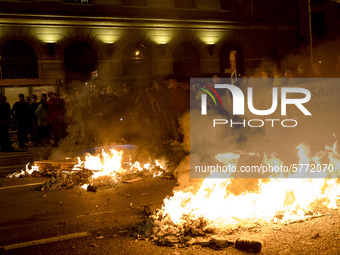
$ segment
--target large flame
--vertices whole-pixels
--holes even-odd
[[[82,160],[78,156],[78,164],[73,168],[74,170],[83,169],[93,170],[94,174],[92,176],[92,180],[102,176],[106,176],[111,177],[116,181],[118,181],[119,177],[125,174],[134,173],[138,172],[145,171],[149,173],[154,177],[159,176],[164,172],[165,168],[156,159],[154,162],[142,164],[136,160],[133,164],[131,161],[127,162],[122,162],[123,158],[123,151],[119,151],[115,149],[111,149],[107,151],[103,150],[99,153],[95,155],[90,154],[86,154],[84,160]]]
[[[211,225],[219,229],[223,229],[240,225],[244,223],[288,221],[295,220],[299,220],[315,214],[317,208],[337,208],[337,197],[340,193],[340,186],[338,182],[338,178],[312,178],[307,175],[306,178],[295,178],[292,173],[286,176],[278,175],[274,178],[256,179],[226,178],[205,178],[197,192],[193,187],[188,187],[183,191],[175,191],[173,196],[164,200],[163,211],[163,217],[170,217],[172,222],[178,225],[183,224],[188,218],[193,219],[205,218]],[[332,173],[338,173],[340,166],[340,159],[339,155],[336,151],[336,143],[332,148],[326,146],[325,150],[319,153],[314,157],[308,157],[308,147],[301,145],[297,146],[300,164],[308,164],[312,162],[318,163],[326,158],[332,166]],[[227,153],[217,155],[216,158],[225,164],[237,164],[240,154]],[[282,164],[280,160],[273,156],[270,158],[264,157],[263,163]],[[236,187],[244,191],[236,193],[231,191]],[[248,191],[247,187],[250,182],[252,185],[252,189]],[[329,173],[326,173],[324,177],[329,177]]]
[[[118,151],[114,149],[111,149],[107,151],[103,150],[100,154],[95,155],[91,155],[90,153],[86,154],[83,162],[78,156],[78,165],[76,165],[74,169],[80,168],[80,166],[86,169],[95,171],[92,178],[95,179],[101,176],[109,176],[116,179],[118,173],[122,172],[122,157],[123,151]]]

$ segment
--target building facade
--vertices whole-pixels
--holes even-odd
[[[1,74],[0,78],[1,92],[7,96],[12,103],[16,98],[19,91],[25,94],[37,94],[53,89],[65,92],[85,86],[87,82],[95,79],[99,86],[116,85],[125,80],[133,81],[173,75],[181,77],[206,76],[216,73],[228,76],[230,71],[229,51],[236,51],[236,60],[238,73],[242,74],[266,58],[278,60],[288,51],[298,46],[298,5],[296,0],[29,0],[0,0],[0,25]]]

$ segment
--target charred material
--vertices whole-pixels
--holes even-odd
[[[124,162],[120,168],[118,169],[107,167],[100,170],[100,166],[95,170],[86,168],[85,164],[76,164],[76,162],[66,161],[38,161],[29,169],[28,164],[25,170],[10,175],[7,177],[51,177],[51,179],[41,186],[38,190],[53,190],[77,188],[81,187],[90,192],[94,192],[99,188],[104,189],[113,187],[122,182],[126,183],[130,183],[141,180],[147,177],[159,177],[170,176],[167,169],[160,166],[157,161],[152,163],[146,164],[142,166],[139,162],[132,163],[130,162]]]
[[[233,245],[238,249],[245,250],[252,252],[260,252],[262,248],[262,243],[258,241],[245,239],[236,239],[230,236],[235,230],[226,231],[222,232],[210,226],[209,222],[202,217],[195,219],[190,218],[190,215],[183,216],[183,224],[174,224],[168,215],[163,215],[164,211],[159,209],[153,211],[151,206],[144,206],[144,213],[150,217],[137,227],[135,235],[139,238],[147,238],[152,241],[161,246],[182,247],[187,247],[193,245],[199,245],[203,247],[209,247],[215,250],[220,250]]]
[[[51,190],[70,189],[75,187],[79,187],[89,182],[90,179],[93,174],[93,172],[89,170],[84,169],[84,170],[69,172],[53,172],[51,179],[38,188],[38,190],[42,191],[47,190]]]

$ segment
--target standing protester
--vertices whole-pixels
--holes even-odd
[[[19,101],[14,104],[12,109],[14,117],[16,121],[18,134],[19,146],[19,148],[23,149],[26,148],[26,143],[28,143],[28,128],[30,124],[31,120],[30,108],[29,103],[25,102],[25,98],[23,94],[19,94]]]
[[[35,113],[37,120],[38,125],[37,130],[37,143],[41,145],[45,145],[50,144],[48,125],[48,111],[47,96],[46,94],[42,94],[40,103],[37,108],[35,112]]]
[[[168,115],[167,110],[169,107],[168,96],[165,92],[164,84],[157,81],[153,81],[150,88],[148,88],[145,90],[148,96],[151,105],[147,108],[151,108],[153,113],[153,119],[152,125],[155,130],[153,134],[154,138],[159,142],[168,142],[171,137],[171,133],[169,129],[170,125],[168,122]]]
[[[34,145],[36,147],[38,146],[37,141],[37,132],[38,122],[37,117],[35,114],[36,111],[39,105],[39,104],[37,101],[37,96],[35,95],[33,95],[30,103],[30,107],[31,119],[30,131],[31,141]]]
[[[9,133],[9,129],[11,124],[11,109],[6,97],[0,94],[0,139],[1,151],[7,152],[14,151],[14,149],[11,144]]]
[[[173,132],[173,139],[177,141],[181,142],[182,138],[182,137],[178,129],[179,129],[179,121],[178,123],[179,118],[187,109],[188,104],[189,100],[189,96],[186,95],[186,91],[181,87],[179,85],[177,79],[170,79],[169,82],[169,105],[170,111],[171,129]]]
[[[29,103],[30,105],[30,97],[28,96],[25,97],[25,102]]]
[[[58,147],[60,139],[63,136],[62,131],[63,131],[62,126],[62,122],[66,112],[65,103],[61,98],[57,97],[56,93],[52,92],[49,92],[48,95],[50,98],[48,102],[48,116],[49,124],[50,124],[52,128],[53,138],[54,142],[52,146],[54,147]]]

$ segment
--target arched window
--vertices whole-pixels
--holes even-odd
[[[147,48],[141,43],[136,42],[138,43],[129,44],[123,51],[122,60],[122,75],[125,76],[146,76],[151,74],[151,60],[149,52]]]
[[[3,45],[0,52],[0,66],[1,70],[0,74],[2,79],[11,79],[34,78],[38,78],[38,71],[37,56],[35,51],[31,45],[23,41],[19,40],[12,40]]]
[[[230,52],[232,51],[236,51],[236,69],[238,74],[243,74],[244,72],[244,58],[242,49],[236,44],[232,43],[227,43],[221,48],[220,55],[220,72],[223,73],[229,73],[230,71]]]
[[[195,46],[194,47],[191,43],[185,42],[184,42],[180,44],[174,49],[173,56],[173,73],[177,75],[183,75],[187,76],[190,75],[199,74],[200,72],[200,58],[199,53]]]
[[[97,55],[95,50],[89,43],[82,41],[75,41],[70,44],[66,49],[64,55],[65,56],[64,60],[66,75],[66,84],[74,80],[84,82],[88,81],[91,77],[91,73],[97,69]]]

